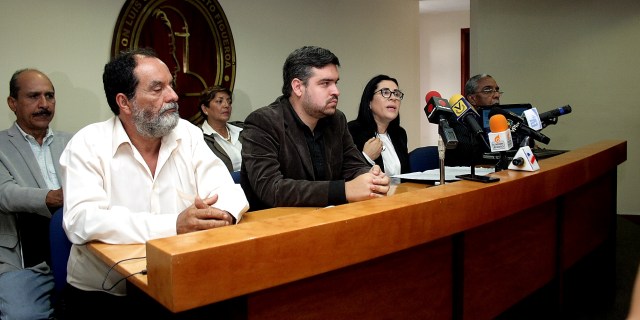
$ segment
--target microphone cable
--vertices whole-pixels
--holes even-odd
[[[138,272],[133,273],[123,277],[114,283],[111,287],[107,288],[105,286],[110,273],[112,272],[115,267],[121,263],[128,261],[143,259],[146,259],[146,255],[141,257],[136,257],[124,259],[117,262],[110,267],[106,274],[101,286],[103,290],[108,291],[110,291],[123,281],[135,275],[146,275],[147,273],[147,269],[144,269]]]

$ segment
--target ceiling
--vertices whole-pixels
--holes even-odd
[[[437,12],[460,11],[470,11],[470,0],[420,0],[419,3],[420,13],[429,12]]]

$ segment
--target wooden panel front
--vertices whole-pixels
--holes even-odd
[[[249,295],[248,302],[249,319],[272,319],[277,320],[294,319],[298,320],[331,319],[452,319],[452,247],[450,237],[441,240],[398,252],[363,263]]]
[[[562,226],[563,234],[563,240],[562,263],[563,269],[567,269],[588,253],[604,243],[606,239],[615,235],[616,199],[616,171],[614,170],[609,173],[586,185],[582,186],[563,197],[564,202]]]
[[[490,224],[465,232],[463,253],[464,261],[463,278],[464,284],[463,291],[464,319],[491,319],[553,279],[555,273],[556,249],[556,204],[551,201]]]

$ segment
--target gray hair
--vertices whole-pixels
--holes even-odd
[[[466,82],[464,91],[465,90],[464,94],[465,98],[469,95],[477,92],[478,88],[478,83],[481,79],[489,77],[490,78],[494,78],[490,75],[485,73],[481,74],[479,74],[472,77]]]

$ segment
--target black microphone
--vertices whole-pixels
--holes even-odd
[[[535,140],[545,144],[547,144],[550,142],[550,138],[540,132],[533,129],[527,125],[526,120],[517,115],[511,111],[502,109],[498,107],[493,107],[489,113],[489,117],[492,117],[493,115],[500,114],[504,115],[506,118],[512,122],[511,127],[512,133],[519,133],[524,135],[529,136]]]
[[[479,125],[479,121],[481,121],[479,114],[475,111],[469,102],[460,94],[454,94],[449,100],[452,110],[456,116],[458,121],[463,124],[472,131],[475,135],[484,135],[484,129]]]
[[[425,97],[427,105],[423,108],[430,123],[438,124],[438,130],[446,148],[447,149],[452,149],[456,148],[458,141],[454,131],[450,126],[447,120],[456,116],[455,115],[447,101],[441,97],[441,95],[436,91],[429,91]]]
[[[549,124],[556,124],[557,122],[557,117],[570,113],[571,113],[572,110],[570,105],[564,105],[566,106],[561,107],[542,113],[539,114],[540,120],[544,127],[545,126]]]
[[[527,120],[524,118],[508,110],[503,109],[497,106],[493,106],[495,107],[492,107],[488,115],[489,119],[490,118],[494,115],[499,114],[501,114],[507,118],[511,122],[511,126],[516,123],[525,123],[526,125]]]

